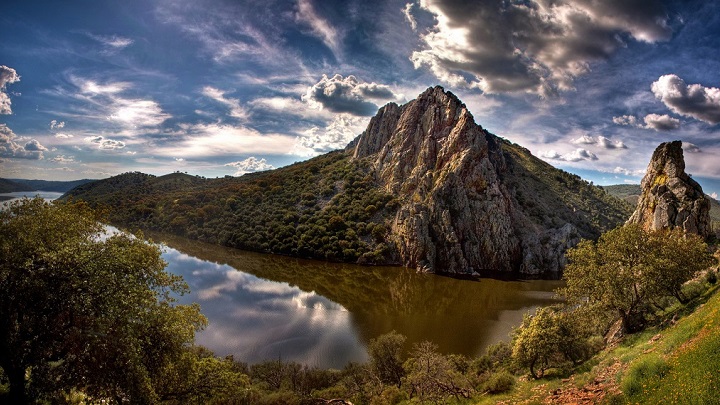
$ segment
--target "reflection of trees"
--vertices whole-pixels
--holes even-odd
[[[508,311],[517,311],[517,315],[509,318],[519,324],[523,310],[554,302],[549,292],[559,284],[552,281],[510,282],[487,279],[476,281],[422,274],[404,268],[360,266],[342,263],[331,263],[243,251],[194,241],[171,235],[150,233],[152,237],[184,253],[204,260],[228,265],[261,278],[290,284],[308,292],[313,291],[341,305],[353,314],[353,320],[365,341],[394,329],[408,337],[408,345],[427,339],[435,341],[443,351],[467,352],[477,350],[477,346],[499,326],[509,329],[505,320]]]

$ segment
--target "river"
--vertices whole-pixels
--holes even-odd
[[[426,340],[434,342],[442,353],[457,353],[472,356],[483,354],[486,346],[508,339],[509,332],[521,323],[523,314],[540,306],[557,302],[552,291],[561,285],[559,281],[503,281],[492,279],[466,280],[421,273],[398,267],[371,267],[324,262],[248,252],[212,245],[168,235],[151,234],[152,238],[165,244],[164,258],[168,263],[168,271],[183,276],[193,292],[181,298],[182,303],[198,302],[210,325],[197,336],[197,343],[207,346],[219,355],[233,354],[236,359],[248,362],[279,359],[295,361],[313,366],[341,368],[350,361],[367,361],[366,348],[369,340],[393,330],[408,337],[407,346]]]

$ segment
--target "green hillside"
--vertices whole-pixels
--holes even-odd
[[[34,189],[29,186],[10,180],[0,178],[0,193],[6,193],[26,191],[33,191]]]

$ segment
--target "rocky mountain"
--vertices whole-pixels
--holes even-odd
[[[710,202],[703,192],[701,186],[685,172],[685,164],[681,141],[661,143],[654,152],[644,177],[641,183],[641,192],[637,206],[628,223],[634,223],[641,224],[644,229],[650,230],[682,228],[687,232],[698,234],[704,237],[709,236],[712,232],[710,222]]]
[[[502,271],[529,276],[557,276],[564,262],[563,252],[582,238],[595,238],[627,220],[632,207],[572,174],[557,169],[531,155],[526,149],[497,137],[478,126],[463,103],[443,88],[434,86],[406,105],[389,104],[381,108],[363,133],[344,149],[276,170],[233,178],[207,179],[179,174],[157,177],[134,172],[78,187],[65,196],[110,206],[111,221],[133,227],[148,228],[233,247],[305,257],[372,264],[397,264],[425,271],[465,274]]]

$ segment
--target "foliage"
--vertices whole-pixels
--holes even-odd
[[[671,369],[664,358],[654,355],[642,359],[633,363],[627,372],[622,386],[624,394],[630,397],[636,396],[649,387],[658,386],[662,379]]]
[[[602,235],[598,242],[584,241],[568,251],[567,255],[569,262],[564,274],[567,286],[560,291],[571,303],[583,306],[598,319],[605,318],[610,314],[621,317],[625,332],[638,332],[645,324],[645,317],[651,309],[650,305],[664,296],[674,296],[683,303],[687,300],[682,291],[682,285],[698,271],[711,266],[714,260],[709,254],[705,243],[696,235],[683,235],[682,230],[646,232],[638,225],[630,224]]]
[[[454,366],[459,363],[451,361],[448,357],[437,352],[437,346],[430,342],[426,341],[415,345],[410,358],[405,364],[406,376],[403,380],[403,384],[409,391],[411,397],[418,397],[421,401],[440,402],[449,397],[457,399],[470,397],[473,391],[470,379]]]
[[[369,264],[395,262],[393,245],[386,241],[388,223],[399,205],[393,197],[377,187],[369,163],[351,160],[349,155],[342,152],[332,152],[310,160],[268,172],[248,174],[243,176],[208,179],[177,173],[159,177],[138,173],[128,173],[78,187],[63,197],[82,199],[96,206],[108,206],[112,223],[122,226],[171,233],[202,241],[241,249],[319,259]]]
[[[51,398],[59,392],[75,388],[94,398],[115,398],[144,404],[158,399],[154,379],[170,362],[182,354],[185,346],[193,341],[195,331],[206,323],[196,306],[175,305],[173,295],[185,293],[187,286],[180,277],[166,274],[158,247],[127,234],[106,235],[95,213],[85,204],[48,203],[40,198],[17,200],[0,212],[0,306],[0,364],[9,382],[9,402],[24,403],[36,398]]]
[[[380,381],[385,384],[400,386],[404,373],[402,352],[406,337],[394,331],[388,333],[371,340],[368,347],[368,352],[370,356],[370,368]]]
[[[501,371],[493,374],[483,386],[483,390],[491,394],[496,394],[503,393],[509,391],[513,388],[516,379],[513,375],[506,371]]]
[[[537,379],[543,376],[546,369],[560,366],[566,362],[570,362],[575,365],[589,358],[593,353],[588,341],[590,335],[588,329],[583,327],[576,311],[564,311],[551,307],[542,307],[533,315],[525,315],[521,326],[513,332],[513,349],[512,354],[513,358],[520,366],[528,367],[532,376]]]

